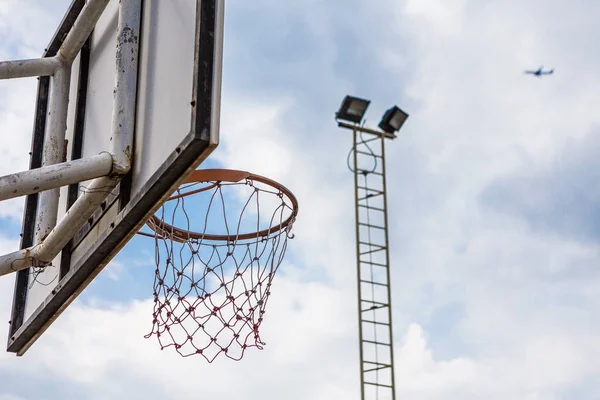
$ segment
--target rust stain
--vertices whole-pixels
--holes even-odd
[[[63,163],[67,161],[68,145],[68,139],[66,139],[64,140],[63,149],[63,154],[61,159]]]
[[[137,35],[134,34],[134,30],[128,26],[126,25],[123,29],[121,39],[123,44],[124,43],[131,43],[136,44],[138,43],[138,39]]]
[[[124,72],[126,71],[122,69],[123,65],[123,53],[122,49],[123,45],[129,43],[134,44],[138,44],[138,37],[135,33],[133,29],[126,25],[117,39],[117,52],[116,56],[117,60],[116,60],[118,68]]]

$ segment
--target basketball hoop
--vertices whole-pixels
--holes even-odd
[[[270,179],[242,171],[214,169],[210,170],[196,170],[146,223],[154,233],[155,245],[156,265],[154,287],[153,329],[145,338],[156,335],[162,349],[172,346],[183,357],[200,354],[210,363],[221,353],[234,360],[240,360],[248,347],[263,348],[259,333],[274,276],[284,257],[288,239],[293,238],[291,230],[298,212],[298,203],[294,195],[282,185]]]

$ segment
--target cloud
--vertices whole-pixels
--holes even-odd
[[[434,29],[437,34],[445,35],[449,35],[460,32],[461,27],[464,23],[465,14],[467,2],[466,0],[456,2],[451,4],[440,0],[428,0],[422,1],[410,0],[405,3],[404,8],[405,15],[422,23],[428,24],[430,29]]]
[[[546,399],[563,398],[558,396],[562,389],[573,383],[582,372],[582,367],[586,368],[589,374],[595,373],[596,369],[591,356],[584,361],[580,356],[588,343],[582,343],[580,348],[568,339],[555,335],[548,337],[540,337],[532,342],[526,341],[519,353],[497,354],[477,358],[459,357],[448,360],[437,360],[427,343],[427,336],[420,326],[411,324],[401,341],[397,359],[403,361],[398,363],[399,394],[410,398],[429,399],[504,399],[509,397],[516,399]]]
[[[501,213],[523,219],[534,229],[563,236],[597,243],[600,235],[600,225],[597,220],[600,215],[600,193],[595,185],[600,173],[600,164],[597,160],[597,155],[600,148],[600,141],[597,130],[593,130],[581,140],[569,140],[553,160],[540,165],[535,165],[525,173],[521,172],[529,166],[525,165],[518,172],[500,177],[490,184],[482,193],[483,204]]]
[[[124,265],[120,262],[113,260],[105,267],[106,272],[105,273],[108,278],[113,281],[118,281],[122,272]]]
[[[399,351],[395,359],[403,361],[398,363],[398,371],[400,395],[411,397],[427,394],[423,398],[438,398],[443,395],[450,396],[458,391],[463,392],[481,376],[481,366],[472,360],[464,358],[458,358],[447,361],[436,361],[431,351],[427,346],[426,334],[419,325],[411,324],[405,334],[399,346]]]
[[[256,397],[302,399],[359,398],[352,176],[343,163],[352,142],[346,131],[336,130],[333,113],[346,92],[373,99],[367,123],[373,127],[383,111],[395,102],[412,114],[396,140],[387,142],[389,211],[398,394],[415,399],[595,399],[598,351],[598,245],[593,239],[594,181],[598,95],[597,58],[593,50],[598,33],[595,2],[503,2],[463,1],[452,7],[437,1],[381,1],[376,8],[371,3],[307,1],[285,6],[264,0],[252,5],[229,1],[222,122],[222,143],[208,164],[249,170],[276,179],[293,191],[300,201],[300,213],[284,266],[278,271],[264,327],[265,351],[250,352],[240,364],[221,360],[207,366],[201,359],[182,359],[142,337],[149,329],[150,293],[142,274],[152,274],[151,261],[131,271],[132,260],[146,248],[139,242],[127,247],[116,261],[124,266],[118,282],[110,282],[108,271],[55,323],[23,358],[0,355],[0,370],[10,379],[0,392],[40,399],[39,393],[57,398],[194,398],[201,394],[208,398]],[[536,80],[521,73],[542,63],[557,70],[551,79]],[[0,279],[5,299],[0,306],[8,316],[12,277]],[[13,112],[15,126],[25,127],[27,115]],[[135,301],[116,294],[118,290],[134,294]],[[26,375],[29,388],[16,385]]]
[[[7,395],[0,395],[0,400],[25,400],[25,399],[21,397],[15,396],[9,394]]]
[[[341,293],[316,283],[301,284],[279,276],[265,319],[262,337],[268,342],[264,352],[249,348],[243,362],[237,363],[222,357],[209,366],[202,358],[181,358],[173,351],[161,351],[154,338],[146,341],[142,336],[150,331],[152,302],[146,301],[107,305],[101,308],[80,303],[74,304],[24,358],[16,360],[10,373],[26,373],[33,377],[33,383],[60,393],[62,389],[55,383],[62,382],[71,385],[75,391],[86,389],[86,398],[106,397],[115,398],[157,398],[164,396],[186,399],[196,398],[200,388],[207,395],[230,397],[242,395],[267,395],[271,398],[325,398],[326,392],[348,393],[338,383],[333,387],[323,384],[334,377],[336,382],[344,376],[333,371],[337,368],[345,369],[337,356],[347,344],[345,332],[351,324],[346,315],[337,312],[343,300]],[[324,374],[322,370],[304,371],[304,365],[315,360],[333,372]],[[304,378],[295,395],[289,394],[289,384],[298,385],[298,373]],[[0,366],[0,370],[7,368],[8,356],[3,356]],[[18,388],[10,383],[3,389],[9,391]],[[338,327],[334,330],[330,329],[331,324]],[[106,381],[115,381],[107,386]]]

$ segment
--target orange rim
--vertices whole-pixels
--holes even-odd
[[[277,190],[290,199],[292,206],[292,213],[286,220],[275,226],[260,231],[242,234],[232,235],[220,235],[201,233],[181,229],[164,222],[155,215],[148,220],[147,225],[156,233],[164,237],[169,236],[173,240],[183,243],[190,239],[202,240],[225,241],[244,240],[265,237],[282,230],[286,228],[294,222],[298,212],[298,202],[292,192],[284,186],[277,182],[268,178],[248,172],[244,171],[224,169],[207,169],[203,170],[195,170],[182,184],[209,182],[215,183],[203,188],[185,193],[181,193],[171,196],[167,201],[173,200],[199,193],[213,188],[217,186],[222,182],[226,182],[235,183],[244,180],[256,181],[269,186]]]

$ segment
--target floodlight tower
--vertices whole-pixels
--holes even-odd
[[[361,389],[361,400],[380,399],[395,399],[391,289],[389,253],[385,153],[385,139],[396,139],[395,133],[409,116],[396,106],[386,111],[379,125],[380,130],[369,129],[361,125],[362,119],[371,101],[346,95],[336,116],[339,127],[351,130],[353,134],[353,147],[348,156],[348,167],[354,173],[355,191],[356,243],[358,298],[358,313]]]

